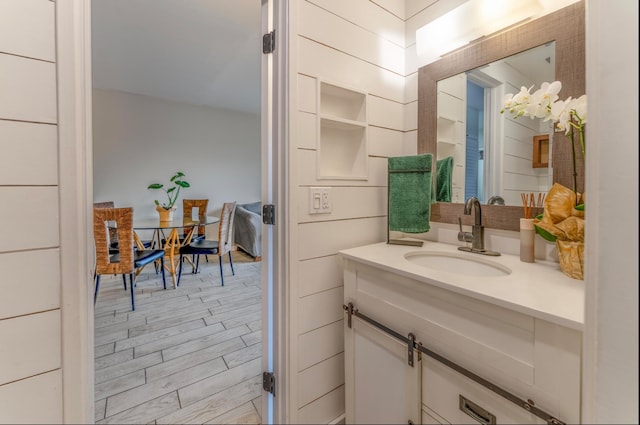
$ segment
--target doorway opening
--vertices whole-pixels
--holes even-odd
[[[175,171],[183,172],[191,187],[181,191],[178,212],[182,199],[209,199],[208,214],[216,216],[225,201],[246,205],[262,200],[261,105],[261,5],[257,0],[227,2],[197,1],[186,7],[181,0],[108,0],[92,1],[94,202],[113,201],[118,206],[133,206],[135,219],[157,217],[153,204],[158,194],[146,189],[149,183],[167,180]],[[190,266],[185,264],[179,286],[174,288],[169,277],[166,291],[154,267],[146,267],[136,280],[136,311],[131,311],[128,288],[124,290],[121,277],[103,278],[95,309],[95,418],[97,422],[144,423],[163,421],[175,423],[216,421],[226,423],[260,420],[262,388],[262,312],[264,307],[262,263],[244,250],[233,250],[234,276],[226,257],[223,263],[224,287],[216,259],[201,259],[199,273],[192,275]],[[206,238],[216,239],[216,226],[207,226]],[[140,238],[148,241],[152,236],[140,230]],[[230,81],[242,76],[240,85],[232,86]]]

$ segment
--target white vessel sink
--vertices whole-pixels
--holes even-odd
[[[506,276],[511,274],[511,270],[507,267],[490,260],[479,254],[467,254],[432,251],[416,251],[407,253],[403,256],[411,263],[435,270],[443,271],[462,275],[484,277],[491,277]]]

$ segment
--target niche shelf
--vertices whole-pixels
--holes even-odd
[[[456,120],[448,117],[442,116],[438,116],[437,121],[437,142],[443,144],[455,145],[457,141],[456,124]]]
[[[366,115],[366,93],[324,81],[319,81],[318,112],[317,165],[317,179],[324,179],[364,180],[368,178],[367,122]]]

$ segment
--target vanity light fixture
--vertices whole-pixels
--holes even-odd
[[[430,22],[416,31],[416,52],[419,66],[424,66],[437,60],[443,55],[459,48],[478,38],[483,37],[527,19],[539,13],[544,9],[538,0],[469,0],[458,7]]]

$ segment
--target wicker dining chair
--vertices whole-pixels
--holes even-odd
[[[114,254],[118,252],[118,236],[116,227],[112,224],[109,228],[110,245],[112,253]],[[93,205],[94,208],[115,208],[115,204],[114,201],[105,201],[103,202],[95,202]],[[149,240],[142,241],[145,248],[151,248],[153,244],[153,241]]]
[[[94,208],[93,218],[96,261],[95,280],[94,306],[98,296],[101,274],[122,274],[126,288],[126,275],[129,275],[131,295],[132,310],[135,310],[135,271],[140,268],[150,263],[160,260],[164,289],[166,285],[164,266],[165,250],[154,250],[134,249],[133,220],[133,208]],[[119,248],[117,255],[110,252],[110,242],[108,229],[113,227],[112,223],[116,223]]]
[[[112,224],[108,228],[109,238],[109,242],[110,250],[111,254],[116,254],[118,251],[118,236],[116,227]],[[104,202],[97,202],[93,204],[93,208],[115,208],[115,204],[114,201],[106,201]]]
[[[205,217],[207,213],[208,199],[183,199],[183,219],[191,218],[193,213],[194,208],[198,208],[198,218],[201,219]],[[195,229],[191,240],[205,239],[205,226],[198,226],[196,233]],[[188,232],[187,229],[183,229],[183,234],[178,237],[181,245],[188,236]],[[163,233],[162,244],[164,246],[166,242],[166,238]]]
[[[201,219],[206,217],[209,199],[183,199],[183,218],[191,218],[193,213],[193,209],[196,208],[198,209],[198,218]],[[195,230],[191,240],[204,239],[205,237],[205,226],[197,226],[197,233]],[[186,237],[186,234],[183,236]]]
[[[235,275],[231,253],[233,244],[232,232],[236,206],[236,202],[228,202],[223,204],[219,225],[217,240],[198,240],[191,243],[180,248],[180,256],[178,278],[177,284],[179,287],[184,255],[195,255],[197,258],[195,267],[192,273],[198,273],[200,255],[216,255],[219,259],[220,272],[222,284],[224,287],[223,260],[223,256],[228,253],[232,274]]]

